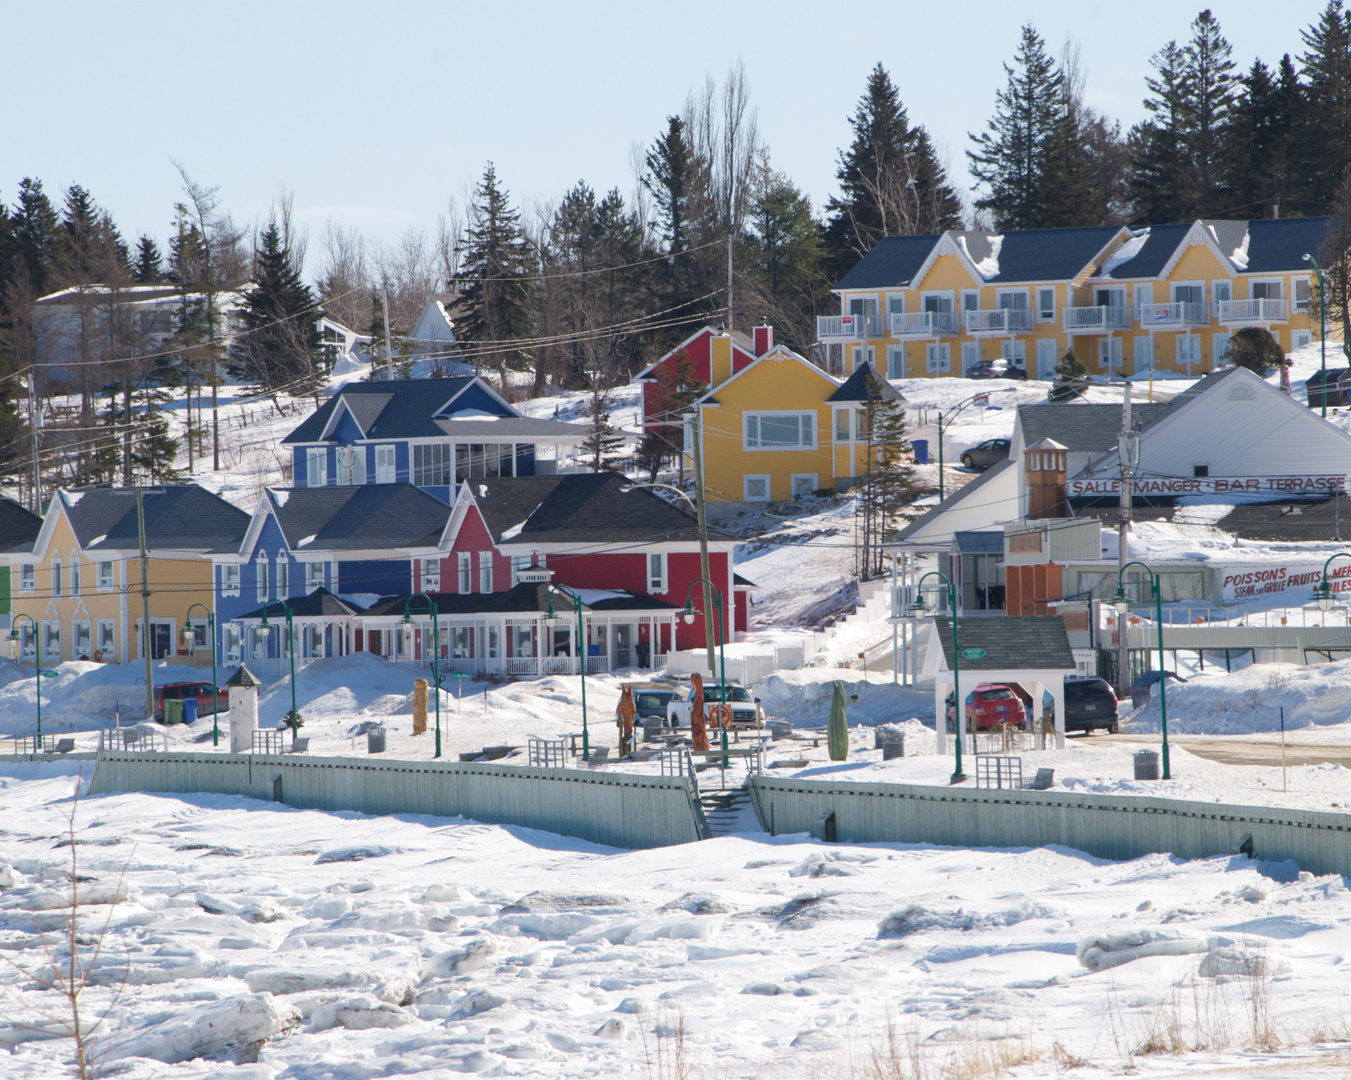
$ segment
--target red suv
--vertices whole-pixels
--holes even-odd
[[[966,708],[967,730],[986,730],[1005,725],[1022,729],[1027,728],[1027,712],[1021,699],[1010,686],[999,684],[982,684],[977,686]],[[954,696],[949,694],[947,700],[947,727],[949,732],[955,731],[956,713]]]
[[[212,684],[205,682],[182,682],[159,685],[155,689],[155,719],[164,722],[164,700],[181,700],[194,698],[198,701],[198,717],[209,715],[215,712],[228,710],[228,691],[224,689],[217,689],[213,701]]]

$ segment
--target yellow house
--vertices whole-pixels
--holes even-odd
[[[1033,378],[1050,379],[1068,349],[1095,374],[1135,375],[1152,371],[1198,375],[1212,370],[1234,332],[1247,325],[1268,328],[1286,352],[1312,341],[1318,329],[1316,305],[1311,303],[1313,269],[1303,256],[1316,252],[1326,230],[1326,218],[1280,220],[1204,221],[1131,230],[1116,226],[1010,232],[1000,236],[976,231],[884,239],[836,285],[842,314],[817,318],[817,338],[829,372],[844,377],[865,359],[892,378],[962,375],[1000,358],[1010,361]]]
[[[92,489],[81,491],[58,490],[52,498],[31,551],[10,554],[14,587],[14,625],[19,633],[19,659],[31,663],[40,644],[43,665],[79,659],[124,663],[143,658],[140,642],[143,607],[138,515],[136,489]],[[249,515],[195,484],[145,489],[143,513],[147,553],[151,657],[157,659],[188,651],[179,637],[193,603],[200,644],[207,645],[203,607],[214,614],[211,549],[232,543],[237,546],[249,523]]]
[[[870,454],[876,453],[868,432],[869,367],[860,366],[849,380],[842,382],[787,348],[776,346],[715,386],[694,404],[695,419],[686,425],[686,463],[692,465],[693,438],[698,437],[704,470],[706,499],[709,504],[750,504],[786,501],[825,490],[846,490],[868,471]],[[885,380],[873,379],[874,390],[903,405],[903,399]]]

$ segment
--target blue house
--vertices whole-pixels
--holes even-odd
[[[293,451],[293,474],[295,487],[320,488],[327,486],[409,484],[429,491],[448,504],[453,498],[455,485],[468,479],[545,475],[572,470],[573,457],[587,435],[581,425],[523,416],[478,376],[456,378],[362,382],[345,385],[282,441]]]
[[[212,551],[219,653],[223,662],[280,660],[287,656],[284,631],[288,610],[294,626],[297,658],[341,656],[354,650],[348,617],[383,596],[439,590],[440,565],[438,549],[450,517],[450,508],[437,497],[410,484],[388,484],[265,490],[241,543]],[[280,633],[262,633],[257,626],[264,612]]]

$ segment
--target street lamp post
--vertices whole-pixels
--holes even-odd
[[[411,653],[411,639],[413,628],[413,621],[410,612],[411,600],[420,596],[427,602],[432,623],[433,652],[432,665],[434,680],[435,706],[435,746],[434,757],[438,758],[442,757],[442,735],[439,705],[440,688],[439,657],[440,652],[438,610],[434,601],[424,592],[413,593],[406,601],[403,622],[405,638],[410,647],[408,651]]]
[[[937,422],[938,436],[939,502],[943,500],[945,492],[944,479],[944,459],[943,438],[945,423],[949,425],[963,409],[972,404],[988,404],[988,398],[991,393],[1011,392],[1011,388],[1002,388],[991,391],[983,391],[967,398],[960,402],[945,415],[940,411]]]
[[[1317,261],[1312,255],[1307,253],[1302,256],[1303,260],[1309,262],[1318,277],[1320,287],[1319,291],[1320,299],[1320,334],[1322,407],[1321,412],[1322,417],[1326,418],[1327,413],[1326,352],[1326,336],[1327,332],[1326,309],[1326,283],[1324,274]]]
[[[41,688],[41,643],[38,623],[36,619],[26,613],[19,613],[14,619],[9,637],[11,642],[11,649],[15,659],[18,660],[18,644],[20,637],[18,624],[20,619],[26,618],[32,626],[35,658],[35,676],[37,723],[37,748],[41,751],[42,729]]]
[[[583,606],[580,596],[569,587],[550,583],[546,586],[550,592],[544,620],[546,626],[551,628],[556,624],[557,618],[552,599],[552,592],[558,592],[572,599],[577,617],[578,633],[579,666],[583,717],[583,758],[589,758],[589,734],[586,695],[586,658],[587,644],[583,619]]]
[[[219,702],[218,698],[219,688],[217,677],[216,635],[214,614],[203,603],[193,603],[188,610],[184,635],[184,643],[188,648],[192,645],[195,634],[195,629],[192,619],[193,608],[202,607],[206,615],[212,657],[213,719],[213,746],[219,746],[219,726],[218,722]]]
[[[727,725],[731,723],[732,712],[729,700],[725,669],[725,635],[723,631],[723,596],[721,590],[705,577],[692,581],[687,590],[687,601],[682,617],[687,625],[693,623],[696,612],[692,603],[692,590],[696,585],[705,584],[711,590],[715,606],[720,668],[720,703],[725,709],[723,716],[726,722],[721,725],[721,740],[723,755],[722,766],[725,770],[728,766],[728,742]]]
[[[1162,754],[1162,779],[1171,780],[1167,725],[1166,682],[1163,627],[1160,583],[1157,574],[1142,562],[1132,560],[1119,570],[1119,588],[1112,602],[1118,613],[1117,626],[1119,636],[1128,633],[1123,620],[1130,607],[1130,600],[1124,589],[1124,573],[1132,566],[1140,567],[1149,576],[1155,602],[1156,614],[1157,642],[1159,654],[1159,679],[1161,714]]]
[[[1338,552],[1329,557],[1326,561],[1322,572],[1320,584],[1316,587],[1313,597],[1313,603],[1324,612],[1331,610],[1336,604],[1336,598],[1329,579],[1328,570],[1330,563],[1338,557],[1351,558],[1351,553],[1345,552]]]
[[[285,616],[288,640],[288,650],[290,659],[291,705],[290,722],[294,741],[297,735],[300,718],[297,710],[296,699],[295,660],[293,616],[289,605],[275,598],[264,605],[261,623],[259,628],[266,638],[271,629],[268,620],[267,613],[270,606],[277,604],[282,606]]]
[[[955,729],[955,752],[954,771],[950,779],[951,784],[961,783],[967,779],[963,771],[962,755],[963,751],[962,734],[965,721],[964,702],[960,693],[960,657],[956,589],[951,579],[940,571],[932,571],[922,575],[916,585],[915,599],[906,609],[906,614],[915,617],[924,617],[930,608],[923,600],[922,593],[923,582],[929,577],[936,576],[946,583],[952,622],[952,628]],[[946,721],[946,717],[936,717],[936,726]]]

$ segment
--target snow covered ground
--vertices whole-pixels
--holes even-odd
[[[1343,880],[1234,856],[1186,862],[1159,855],[1115,864],[1063,849],[957,851],[921,845],[821,845],[802,836],[739,835],[658,851],[623,852],[528,830],[450,820],[319,813],[232,797],[129,794],[82,799],[77,812],[80,955],[102,947],[82,1006],[104,1074],[141,1078],[353,1080],[392,1075],[799,1077],[909,1076],[913,1062],[928,1076],[1196,1075],[1262,1077],[1335,1075],[1351,1031],[1342,961],[1351,942],[1351,895]],[[0,982],[8,999],[0,1021],[0,1073],[11,1080],[49,1080],[71,1056],[57,996],[39,989],[69,948],[58,929],[70,894],[71,848],[64,842],[76,764],[1,767],[0,886]]]

